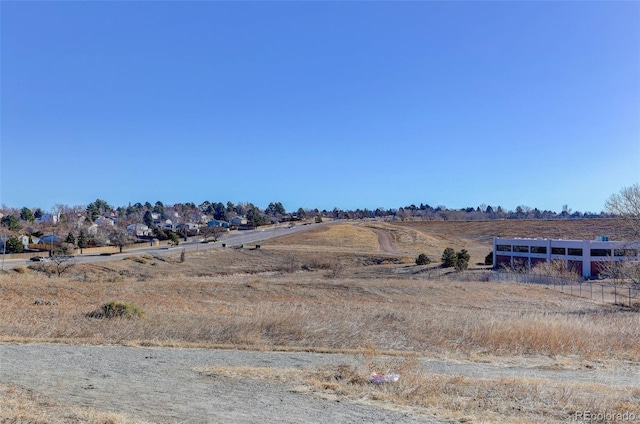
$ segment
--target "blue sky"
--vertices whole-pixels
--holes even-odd
[[[262,207],[279,200],[287,208],[390,208],[423,203],[456,208],[486,204],[512,209],[519,205],[559,211],[566,203],[572,210],[600,212],[608,196],[640,181],[640,2],[0,2],[1,29],[0,204],[51,209],[55,203],[79,205],[101,198],[116,206],[137,202],[246,201]]]

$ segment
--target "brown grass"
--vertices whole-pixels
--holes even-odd
[[[300,392],[310,392],[328,398],[346,398],[356,402],[388,405],[396,409],[400,407],[413,408],[437,416],[465,422],[521,423],[556,422],[573,420],[576,413],[584,411],[606,411],[611,414],[632,414],[637,417],[640,413],[640,389],[614,388],[600,384],[556,381],[536,378],[478,378],[459,375],[444,375],[431,373],[410,356],[390,358],[381,356],[369,349],[356,364],[340,364],[336,366],[325,366],[315,369],[277,369],[261,367],[241,367],[215,366],[198,369],[202,374],[215,377],[264,379],[292,385]],[[401,377],[396,383],[370,384],[369,377],[374,373],[385,372],[389,369]]]
[[[415,351],[427,355],[577,355],[589,359],[639,359],[637,314],[563,294],[538,286],[476,281],[457,281],[459,275],[431,280],[420,275],[398,276],[397,269],[415,269],[409,265],[359,265],[359,255],[348,259],[324,256],[322,261],[344,260],[351,265],[338,277],[321,266],[318,270],[287,272],[287,257],[257,250],[250,252],[209,251],[200,253],[192,261],[216,262],[222,257],[230,260],[229,269],[239,269],[233,259],[236,255],[246,261],[267,259],[260,274],[238,273],[214,276],[180,273],[197,266],[188,260],[183,264],[167,261],[157,264],[112,263],[112,270],[97,269],[94,278],[101,273],[119,278],[86,282],[76,280],[77,274],[43,281],[31,272],[0,279],[0,300],[4,306],[0,311],[0,334],[5,339],[75,339],[100,343],[197,343],[253,346],[257,348],[288,347],[299,348],[360,349],[368,345],[385,350]],[[146,312],[146,317],[136,320],[96,320],[85,316],[112,298],[136,304]],[[88,266],[74,271],[80,274],[91,273]],[[35,304],[35,299],[44,299],[51,304]],[[301,265],[308,261],[303,255],[296,259]],[[145,278],[132,278],[138,272]]]
[[[57,341],[107,344],[228,347],[325,351],[394,353],[397,357],[388,366],[366,358],[355,368],[325,369],[286,374],[314,392],[423,408],[456,420],[474,417],[480,421],[536,422],[565,419],[576,410],[637,411],[639,392],[595,385],[554,383],[533,379],[485,379],[427,374],[405,355],[526,362],[533,358],[550,358],[548,362],[589,363],[597,361],[640,361],[640,330],[637,313],[538,286],[486,281],[484,270],[459,275],[433,267],[413,266],[414,255],[424,252],[437,261],[444,247],[465,248],[472,253],[472,262],[483,260],[490,247],[486,237],[478,233],[488,231],[488,223],[388,223],[366,224],[390,232],[401,256],[381,254],[376,233],[365,225],[341,224],[262,243],[261,250],[217,249],[188,253],[182,263],[178,255],[164,257],[144,256],[103,264],[75,266],[61,277],[47,277],[31,269],[0,273],[0,341]],[[87,314],[112,299],[133,303],[147,312],[143,319],[88,319]],[[372,386],[365,379],[374,366],[385,371],[387,366],[402,372],[400,384]],[[8,404],[25,404],[29,399],[7,387],[0,398],[0,410],[5,411]],[[530,229],[512,233],[505,230],[500,235],[528,236]],[[30,416],[13,408],[8,416]],[[263,370],[233,370],[240,375]]]
[[[329,226],[320,227],[313,230],[280,237],[276,239],[268,241],[262,244],[282,250],[296,251],[337,252],[346,252],[351,253],[360,252],[364,252],[368,254],[380,251],[380,248],[377,235],[370,229],[361,226],[346,224],[336,224]]]
[[[134,419],[122,414],[110,413],[99,411],[93,408],[62,404],[40,397],[33,393],[12,386],[8,387],[0,386],[0,422],[8,424],[43,424],[47,423],[70,424],[143,424],[139,419]]]

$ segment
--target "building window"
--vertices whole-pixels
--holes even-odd
[[[497,245],[496,248],[497,251],[510,252],[511,252],[511,246],[509,245]]]
[[[513,251],[516,252],[528,253],[529,251],[529,246],[513,246]]]
[[[583,254],[583,249],[581,248],[568,248],[568,255],[573,256],[582,256]]]
[[[637,256],[638,253],[636,249],[615,249],[614,252],[614,256],[621,257],[633,257]]]
[[[611,252],[610,249],[591,249],[590,252],[591,256],[596,257],[600,257],[611,256]]]
[[[548,253],[547,252],[547,250],[546,246],[531,246],[531,253],[544,254]]]
[[[552,247],[551,249],[551,253],[555,255],[566,255],[566,249],[563,247]]]

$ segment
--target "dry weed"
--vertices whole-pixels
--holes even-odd
[[[0,386],[0,422],[8,424],[41,424],[49,423],[72,424],[142,424],[146,422],[122,414],[99,411],[93,408],[59,404],[50,400],[39,397],[29,391],[25,391],[13,386],[7,387]]]

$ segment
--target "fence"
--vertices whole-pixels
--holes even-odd
[[[51,245],[47,244],[36,244],[27,246],[31,249],[39,251],[23,253],[8,253],[4,254],[4,260],[25,259],[30,259],[31,257],[42,256],[48,257],[50,254]],[[68,252],[73,255],[87,255],[105,253],[117,253],[121,250],[116,246],[105,246],[103,247],[93,247],[81,249],[74,249]],[[151,245],[156,246],[166,245],[171,243],[170,239],[151,243],[137,243],[123,246],[123,251],[145,247],[147,247]],[[60,243],[53,243],[53,247],[59,247]]]
[[[543,285],[563,293],[571,295],[590,299],[606,303],[634,308],[640,308],[640,287],[632,285],[610,284],[583,280],[580,278],[570,278],[523,273],[503,272],[496,272],[491,275],[491,280],[496,281],[503,281],[516,282],[522,284],[528,284]]]

